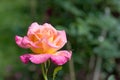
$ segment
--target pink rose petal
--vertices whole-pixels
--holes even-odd
[[[28,30],[27,36],[28,34],[28,36],[32,34],[41,28],[43,26],[40,25],[36,22],[35,22],[31,24]]]
[[[21,56],[20,57],[21,61],[24,63],[28,63],[30,60],[32,63],[39,64],[46,62],[50,57],[50,54],[25,54]]]
[[[55,35],[57,32],[57,31],[52,25],[48,23],[44,23],[42,26],[44,27],[42,27],[44,31],[45,28],[49,28],[52,32],[53,31]]]
[[[29,54],[25,54],[21,56],[20,57],[21,61],[26,64],[29,62],[30,56]]]
[[[54,41],[53,43],[47,42],[48,45],[53,48],[57,48],[58,51],[60,49],[67,43],[66,34],[64,30],[62,31],[58,31],[57,37]]]
[[[31,42],[27,36],[21,37],[20,36],[16,36],[15,39],[17,45],[23,48],[30,48],[32,46],[36,48],[38,48],[38,46],[33,43],[34,42]]]
[[[23,48],[29,48],[30,46],[29,47],[30,42],[26,36],[24,37],[16,36],[15,39],[17,45]]]
[[[62,65],[66,63],[67,61],[71,59],[72,52],[70,51],[71,52],[64,50],[63,51],[59,51],[54,55],[51,56],[51,58],[52,62],[58,65]]]

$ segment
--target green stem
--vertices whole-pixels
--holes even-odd
[[[48,70],[50,66],[50,60],[48,60],[45,65],[46,71],[46,75],[48,72]]]
[[[44,62],[42,65],[41,63],[42,72],[44,79],[44,80],[48,80],[46,71]]]

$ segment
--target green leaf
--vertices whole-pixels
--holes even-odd
[[[110,80],[115,80],[114,75],[112,75],[107,79]]]
[[[55,68],[53,74],[53,80],[55,80],[56,75],[58,72],[59,71],[62,69],[62,66],[59,66]]]

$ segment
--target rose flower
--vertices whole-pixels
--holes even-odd
[[[39,64],[46,62],[49,59],[54,63],[58,65],[62,65],[66,63],[71,57],[72,52],[70,51],[65,50],[60,50],[67,42],[66,35],[65,31],[63,30],[61,31],[57,30],[51,25],[47,23],[43,24],[44,25],[39,25],[39,24],[35,22],[31,24],[28,30],[27,35],[23,37],[17,36],[15,38],[17,45],[23,48],[27,48],[31,49],[33,53],[27,53],[23,55],[20,56],[21,61],[24,63],[28,63],[30,60],[32,63]],[[60,51],[58,51],[59,49]]]

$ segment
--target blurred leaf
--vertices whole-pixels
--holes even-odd
[[[53,74],[53,80],[55,80],[56,75],[58,72],[59,71],[62,69],[62,66],[59,66],[55,68]]]
[[[114,75],[112,75],[107,79],[110,80],[115,80],[115,79]]]
[[[63,1],[56,0],[57,5],[58,4],[66,10],[75,15],[76,16],[84,15],[83,14],[83,12],[76,7],[75,6],[72,2],[68,1],[61,0]]]

